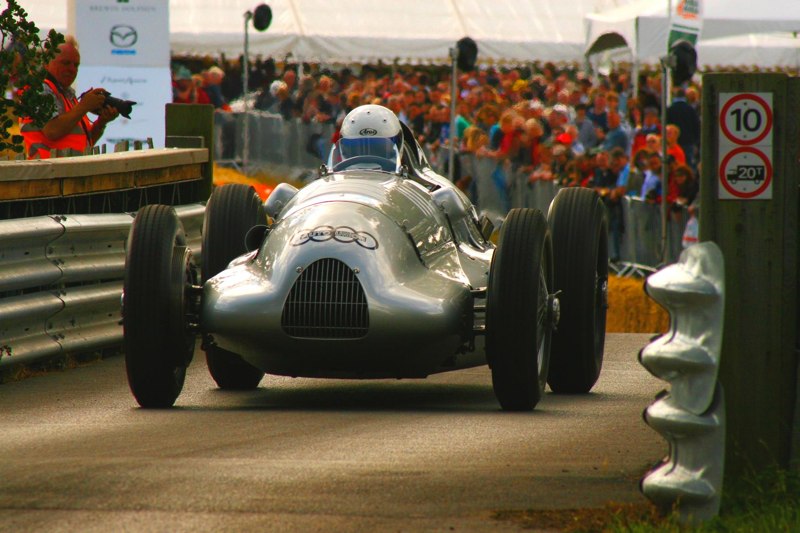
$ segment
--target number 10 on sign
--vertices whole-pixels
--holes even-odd
[[[720,124],[723,135],[720,142],[727,142],[737,145],[771,145],[773,124],[772,93],[721,93],[720,98],[721,103]]]

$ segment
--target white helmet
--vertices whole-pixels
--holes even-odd
[[[388,108],[378,105],[363,105],[352,110],[344,119],[340,132],[341,136],[337,144],[340,160],[345,160],[358,156],[375,156],[389,160],[397,167],[401,157],[403,145],[402,129],[399,121],[395,114]]]

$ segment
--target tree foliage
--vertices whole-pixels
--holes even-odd
[[[44,93],[43,84],[46,73],[45,67],[55,56],[59,45],[64,42],[64,36],[54,30],[50,30],[46,38],[42,39],[35,24],[28,20],[26,11],[14,0],[6,0],[7,7],[0,13],[0,91],[0,150],[11,149],[18,152],[22,150],[22,139],[19,135],[12,136],[8,130],[13,125],[15,118],[20,116],[31,117],[37,126],[43,126],[52,116],[55,110],[55,103],[49,95]]]

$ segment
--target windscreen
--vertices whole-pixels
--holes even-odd
[[[397,150],[397,146],[399,143],[399,135],[392,138],[376,137],[343,138],[339,140],[339,152],[342,159],[350,159],[348,158],[364,155],[371,155],[395,161],[398,157]]]

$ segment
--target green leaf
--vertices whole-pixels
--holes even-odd
[[[55,110],[55,103],[49,95],[45,95],[43,83],[45,72],[44,68],[55,56],[59,45],[65,41],[64,36],[51,28],[44,40],[39,37],[39,30],[33,21],[28,20],[28,14],[19,4],[17,0],[7,0],[7,8],[0,13],[0,29],[2,48],[0,55],[0,64],[4,66],[0,73],[0,95],[16,88],[11,86],[11,72],[7,65],[12,65],[14,58],[18,53],[15,49],[7,49],[7,45],[12,41],[21,44],[26,51],[17,67],[16,76],[17,87],[26,87],[23,95],[13,100],[0,98],[0,110],[4,113],[9,111],[18,116],[29,116],[40,127],[49,120]],[[0,140],[0,151],[9,148],[22,152],[21,147],[10,144],[4,140]],[[3,120],[3,128],[7,129],[11,123]],[[0,137],[6,140],[7,134]],[[20,138],[15,144],[21,142]]]

